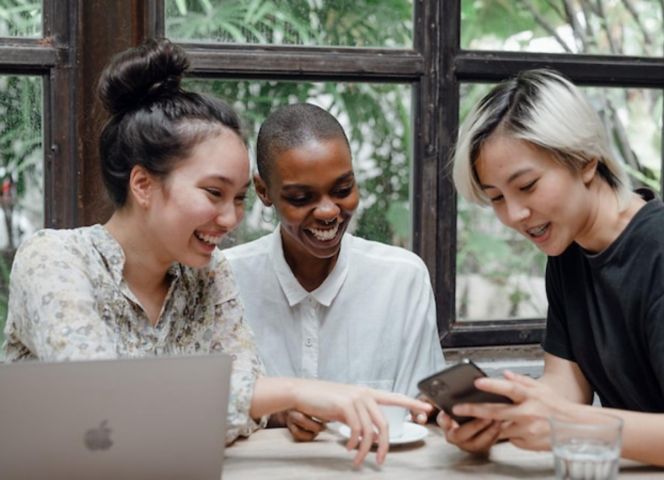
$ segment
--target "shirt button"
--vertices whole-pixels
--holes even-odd
[[[312,339],[309,337],[310,338],[306,338],[305,343],[305,344],[307,347],[311,347],[313,343]]]

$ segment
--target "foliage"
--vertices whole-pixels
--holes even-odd
[[[27,37],[41,35],[42,2],[38,0],[0,0],[0,37],[27,36]]]
[[[182,39],[210,39],[223,42],[273,44],[360,46],[408,46],[412,44],[412,0],[338,0],[334,1],[314,0],[166,0],[167,32],[169,36]]]

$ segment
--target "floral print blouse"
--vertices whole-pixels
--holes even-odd
[[[232,356],[233,362],[226,442],[231,443],[238,435],[247,436],[261,425],[250,419],[249,410],[256,379],[263,371],[249,327],[243,322],[243,311],[229,264],[221,252],[216,251],[209,265],[198,270],[174,262],[168,272],[171,282],[157,323],[154,327],[122,276],[125,259],[123,249],[102,225],[68,230],[41,230],[22,245],[16,254],[10,280],[10,293],[5,346],[7,360],[38,359],[44,361],[54,361],[183,354],[202,352],[222,352]]]

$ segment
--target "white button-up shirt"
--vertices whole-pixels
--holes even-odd
[[[284,258],[281,237],[278,230],[257,240],[224,251],[236,277],[245,311],[245,319],[253,329],[259,350],[269,375],[314,378],[356,384],[413,395],[417,394],[417,381],[444,367],[444,362],[436,325],[435,303],[427,269],[419,257],[404,249],[366,240],[347,234],[343,238],[339,257],[333,271],[315,291],[308,292],[300,285]]]

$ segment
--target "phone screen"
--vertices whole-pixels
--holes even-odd
[[[511,398],[478,390],[474,385],[475,379],[487,376],[484,372],[470,360],[465,360],[435,374],[425,378],[418,383],[418,387],[436,406],[444,411],[460,425],[473,419],[470,417],[457,416],[452,413],[452,407],[459,403],[512,403]]]

